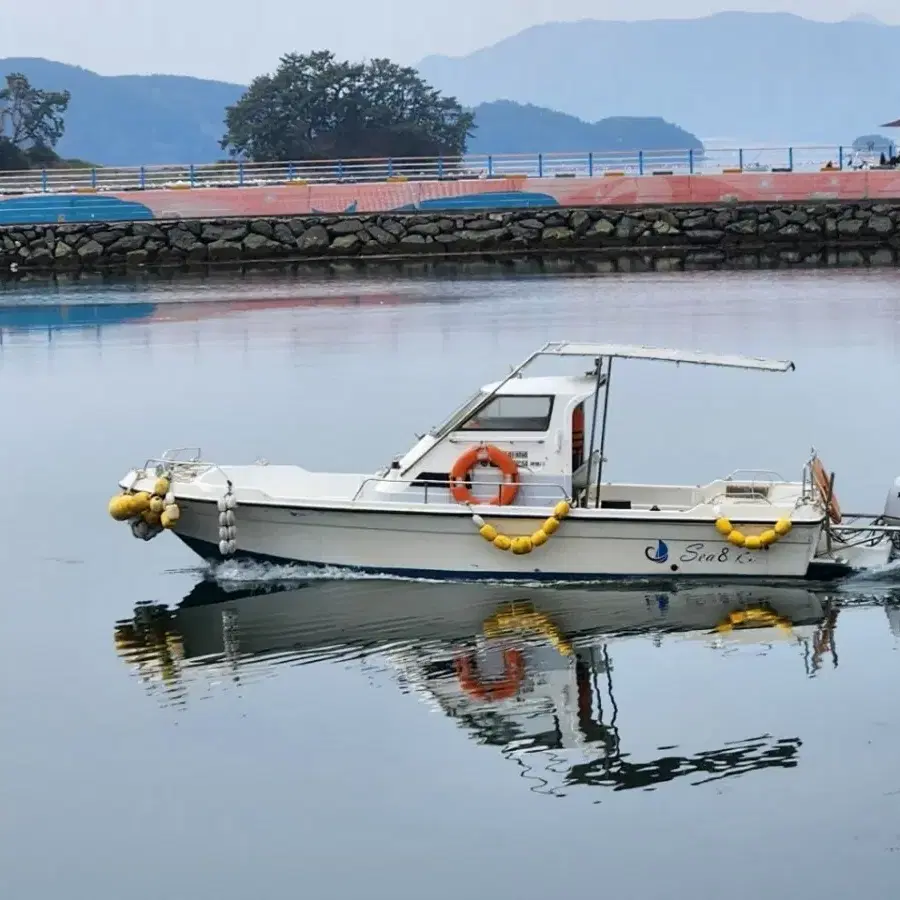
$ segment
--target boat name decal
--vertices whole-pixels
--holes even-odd
[[[706,544],[698,542],[687,545],[679,558],[680,563],[691,563],[695,562],[706,563],[735,563],[740,565],[753,563],[755,558],[754,554],[732,546],[714,546],[708,550]]]

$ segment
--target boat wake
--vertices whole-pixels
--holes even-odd
[[[391,582],[421,584],[444,584],[453,582],[448,580],[362,572],[336,567],[311,567],[286,563],[282,564],[244,560],[228,560],[219,563],[190,570],[205,580],[212,582],[225,591],[241,591],[254,587],[265,590],[296,586],[302,583],[335,581],[358,582]],[[678,585],[672,579],[630,578],[600,579],[556,582],[517,580],[511,583],[522,589],[584,589],[613,587],[623,590],[678,590]],[[867,587],[882,589],[894,589],[900,586],[900,559],[885,565],[860,572],[840,581],[820,586],[813,582],[806,582],[807,588],[814,591],[820,588],[835,593],[854,594]],[[758,585],[774,588],[799,586],[795,579],[776,579],[761,579]],[[497,579],[483,579],[476,582],[485,585],[503,585],[511,582]],[[725,579],[720,586],[724,588],[737,588],[741,586]],[[686,588],[691,580],[681,578],[681,583]],[[701,579],[708,586],[715,586],[707,579]]]
[[[230,585],[235,590],[244,589],[252,585],[281,585],[290,586],[301,582],[322,581],[395,581],[428,583],[428,579],[414,579],[395,576],[365,573],[333,567],[309,567],[292,564],[280,564],[242,560],[228,560],[211,566],[202,570],[206,579],[213,581],[227,591]]]
[[[862,586],[873,584],[884,586],[900,586],[900,558],[885,565],[871,568],[857,573],[838,583],[838,589],[856,589]]]
[[[361,572],[338,567],[306,567],[301,565],[281,564],[243,560],[228,560],[199,570],[207,580],[213,581],[226,590],[231,584],[234,589],[244,589],[252,584],[265,585],[292,585],[301,582],[324,581],[369,581],[378,582],[393,581],[402,583],[429,584],[475,583],[485,585],[512,585],[525,589],[546,589],[608,587],[639,589],[669,587],[673,586],[671,579],[631,578],[600,578],[589,580],[568,581],[564,580],[556,581],[517,579],[469,579],[461,580],[416,577],[388,574]]]

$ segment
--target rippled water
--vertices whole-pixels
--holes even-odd
[[[368,280],[178,282],[163,286],[77,284],[58,290],[38,285],[0,293],[0,471],[4,473],[0,521],[2,688],[0,692],[0,886],[3,897],[250,895],[449,897],[461,894],[538,897],[568,889],[644,897],[894,897],[900,844],[900,781],[895,762],[900,723],[890,689],[900,675],[900,578],[891,573],[830,587],[544,588],[333,579],[291,569],[224,565],[209,573],[174,539],[139,543],[105,516],[106,499],[125,470],[168,446],[200,444],[211,459],[296,461],[311,467],[372,470],[402,450],[467,394],[548,339],[600,339],[791,357],[798,370],[787,377],[630,364],[617,371],[610,425],[610,478],[701,482],[741,466],[768,467],[795,478],[813,443],[835,472],[843,508],[877,512],[900,465],[900,280],[892,272],[824,274]]]

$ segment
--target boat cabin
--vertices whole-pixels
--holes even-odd
[[[595,495],[602,475],[609,396],[608,387],[614,359],[625,358],[776,371],[793,369],[793,363],[629,346],[552,342],[535,352],[501,381],[486,385],[442,423],[421,437],[411,449],[379,474],[369,496],[406,502],[486,502],[502,495],[515,481],[514,501],[508,493],[501,502],[530,507],[550,506],[567,497],[583,502],[592,488]],[[581,370],[573,374],[524,376],[523,371],[540,358],[561,357]],[[632,509],[632,502],[644,503],[639,497],[625,499],[609,496],[597,504],[605,508]],[[693,488],[670,488],[691,493],[691,497],[670,498],[672,506],[683,507],[697,503]],[[653,486],[653,499],[647,501],[648,508],[661,501],[670,505],[660,493],[660,486]]]
[[[581,376],[554,376],[518,377],[504,383],[489,384],[440,426],[421,438],[411,450],[392,464],[389,476],[430,492],[436,501],[435,490],[447,494],[454,465],[468,451],[488,445],[502,451],[515,464],[519,486],[517,503],[524,505],[546,505],[571,495],[573,473],[584,467],[586,450],[585,435],[586,407],[595,392],[596,377],[589,373]],[[493,465],[475,465],[467,469],[473,496],[486,501],[499,490],[502,479],[502,471]]]

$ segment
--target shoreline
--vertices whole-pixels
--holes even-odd
[[[454,267],[475,261],[515,269],[539,267],[553,260],[574,260],[587,271],[612,272],[893,266],[900,262],[900,202],[857,201],[804,203],[560,208],[327,216],[171,220],[0,227],[0,281],[59,275],[141,273],[163,278],[171,272],[245,272],[261,270],[336,267],[346,272],[386,267]]]

